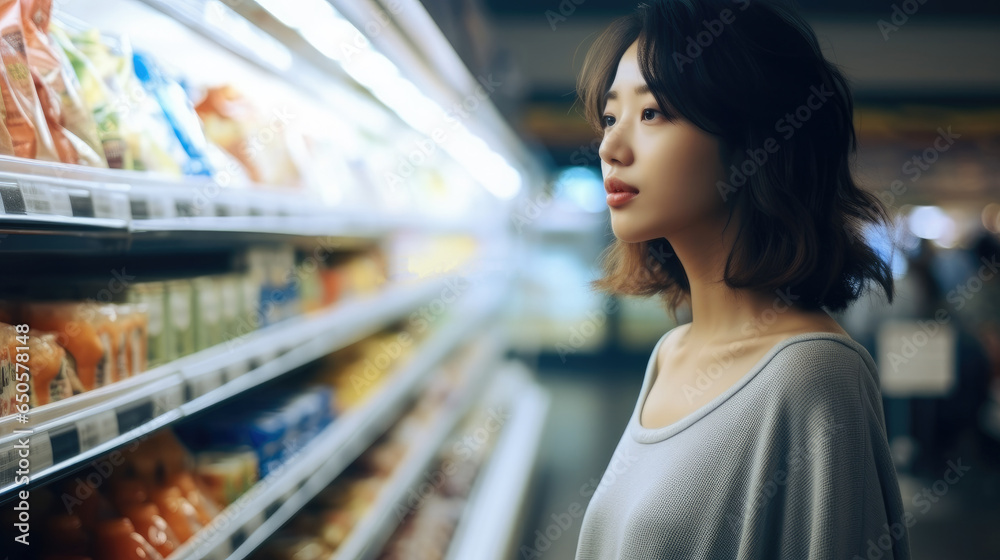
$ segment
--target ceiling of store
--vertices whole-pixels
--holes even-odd
[[[978,199],[984,197],[1000,200],[1000,163],[1000,138],[1000,3],[979,0],[925,1],[887,41],[878,28],[878,19],[888,19],[899,0],[799,0],[802,11],[813,27],[827,56],[841,67],[852,82],[857,103],[859,126],[869,152],[863,155],[877,182],[888,182],[897,176],[908,151],[922,150],[919,140],[942,125],[959,125],[967,133],[951,158],[961,162],[958,171],[975,179],[960,189],[955,188],[955,167],[941,164],[936,180],[932,172],[907,194],[916,202],[950,196]],[[589,43],[616,16],[629,12],[636,3],[610,0],[425,0],[424,4],[475,76],[490,76],[502,84],[492,100],[524,137],[536,140],[555,166],[568,165],[590,146],[593,135],[574,106],[576,76]]]

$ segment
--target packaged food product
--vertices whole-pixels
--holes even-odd
[[[150,494],[152,502],[156,504],[167,523],[173,531],[179,541],[183,543],[190,539],[195,533],[203,527],[198,518],[197,512],[193,505],[184,497],[180,489],[175,486],[164,486],[153,489]]]
[[[79,393],[83,390],[70,361],[67,360],[66,351],[58,345],[56,334],[40,331],[28,331],[26,351],[28,358],[26,363],[29,369],[28,382],[30,389],[30,406],[35,407],[58,401]],[[13,357],[16,353],[16,347],[22,345],[15,339],[9,350]],[[7,327],[0,324],[0,329]]]
[[[195,304],[194,322],[196,342],[195,346],[196,350],[202,350],[222,342],[222,321],[221,298],[218,280],[213,276],[203,276],[192,279],[192,285],[195,296],[194,300]]]
[[[147,484],[138,478],[130,477],[120,477],[114,479],[110,485],[109,499],[114,506],[118,511],[123,512],[130,507],[136,505],[146,503],[149,499]]]
[[[167,300],[164,284],[160,282],[148,282],[131,285],[127,297],[128,301],[145,310],[145,334],[146,362],[140,371],[162,365],[173,359],[173,346],[168,336],[169,332],[166,319],[167,315]]]
[[[165,558],[174,552],[180,545],[180,541],[161,514],[158,507],[152,503],[134,503],[121,510],[124,515],[132,521],[136,531],[142,536]]]
[[[267,542],[260,553],[261,560],[323,560],[331,557],[334,551],[319,538],[294,535],[284,535],[272,539]]]
[[[178,440],[173,429],[160,430],[149,436],[133,454],[136,459],[141,458],[143,462],[140,467],[137,463],[136,470],[139,477],[151,485],[160,485],[174,477],[178,473],[183,472],[188,469],[191,462],[189,450]]]
[[[302,175],[291,156],[286,137],[289,133],[287,120],[280,111],[268,120],[255,106],[232,85],[207,89],[204,99],[196,105],[196,110],[202,121],[207,138],[240,161],[254,183],[279,184],[285,186],[297,186],[301,183]],[[273,139],[265,148],[261,150],[259,138],[255,138],[255,132],[266,128],[276,132]]]
[[[108,365],[105,372],[106,378],[98,380],[98,385],[103,386],[118,381],[127,377],[125,333],[122,327],[122,322],[119,317],[115,306],[110,304],[97,306],[97,317],[94,323],[99,335],[110,350]]]
[[[52,0],[21,0],[22,16],[27,48],[27,59],[33,75],[37,77],[36,84],[46,115],[49,128],[58,149],[60,159],[65,162],[100,167],[108,167],[98,135],[96,121],[83,99],[80,85],[69,60],[48,34],[52,5]]]
[[[205,491],[208,498],[223,506],[227,506],[235,501],[259,479],[259,471],[257,455],[250,447],[223,449],[198,452],[195,458],[195,474]]]
[[[244,335],[254,331],[262,325],[262,316],[260,295],[261,289],[261,280],[249,274],[244,274],[241,279],[242,296],[241,300],[242,319],[239,334]]]
[[[80,84],[80,89],[84,104],[89,108],[97,126],[97,133],[108,167],[120,169],[134,169],[133,155],[130,147],[125,141],[123,130],[124,111],[128,106],[120,102],[118,94],[112,91],[111,84],[117,83],[113,77],[106,82],[105,75],[85,53],[74,42],[67,31],[56,21],[51,21],[49,31],[55,45],[59,47],[70,63]],[[78,42],[85,44],[89,41],[96,43],[100,40],[98,31],[93,29],[90,33],[76,35]],[[113,69],[107,72],[113,73]]]
[[[105,95],[113,108],[106,115],[96,114],[99,127],[106,125],[126,142],[127,158],[119,158],[123,168],[156,172],[177,176],[182,175],[182,164],[188,158],[155,99],[147,94],[135,74],[131,45],[126,36],[106,36],[94,29],[79,33],[67,33],[67,37],[76,48],[81,58],[89,60],[98,77],[105,86]],[[109,164],[113,166],[112,155],[107,153]],[[102,116],[115,119],[102,121]]]
[[[13,143],[13,140],[6,126],[6,118],[0,118],[0,155],[7,155],[11,156],[15,155]]]
[[[194,352],[196,348],[195,338],[194,305],[194,295],[191,281],[187,279],[180,279],[165,282],[167,302],[167,320],[168,340],[172,341],[172,347],[169,352],[172,359],[184,357]]]
[[[213,175],[207,155],[208,142],[201,127],[201,123],[191,101],[179,83],[165,75],[149,55],[137,52],[132,55],[136,76],[143,85],[155,98],[188,157],[184,170],[187,175]]]
[[[13,344],[16,344],[15,338],[16,332],[13,326],[5,324],[0,324],[0,418],[16,412],[16,393],[17,375],[15,358],[10,351]]]
[[[131,304],[117,304],[117,313],[122,325],[124,341],[124,368],[127,373],[124,377],[131,377],[146,371],[147,367],[148,343],[148,306],[144,303],[135,303]]]
[[[22,319],[33,328],[55,333],[59,344],[66,350],[84,391],[88,391],[107,383],[111,378],[111,354],[110,339],[106,330],[102,331],[97,328],[102,319],[95,304],[84,302],[29,302],[22,307]]]
[[[344,283],[342,270],[338,268],[324,268],[320,271],[323,290],[322,304],[325,308],[331,306],[340,299]]]
[[[167,480],[168,485],[173,485],[178,487],[184,496],[195,508],[199,521],[204,525],[208,525],[211,521],[219,512],[219,506],[208,497],[205,494],[195,481],[190,471],[185,470],[176,473]]]
[[[118,516],[113,506],[105,495],[100,492],[83,493],[78,504],[74,502],[75,506],[70,513],[78,515],[85,531],[90,535],[94,535],[102,522],[114,519]],[[82,483],[78,480],[72,481],[67,479],[63,486],[65,495],[74,496],[79,496],[78,492]]]
[[[21,0],[0,0],[0,58],[3,63],[0,67],[0,88],[2,92],[3,118],[5,126],[11,138],[14,155],[21,157],[55,162],[59,160],[28,64],[24,30],[21,13]]]
[[[98,557],[104,560],[163,560],[163,556],[142,536],[136,532],[133,523],[127,518],[121,517],[98,524],[95,547]]]
[[[218,277],[220,300],[220,316],[222,341],[227,341],[241,335],[241,323],[243,318],[241,314],[242,286],[240,276],[233,274],[229,274]]]

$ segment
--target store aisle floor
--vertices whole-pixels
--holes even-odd
[[[538,378],[550,392],[552,400],[548,421],[538,458],[538,477],[530,497],[523,538],[516,559],[573,560],[582,519],[593,486],[604,472],[636,402],[647,357],[615,357],[613,369],[605,363],[585,363],[571,369],[543,359]],[[996,560],[1000,557],[1000,469],[969,436],[956,443],[950,458],[942,463],[938,473],[923,473],[919,476],[899,475],[905,509],[913,514],[915,521],[910,530],[912,560]],[[948,469],[963,471],[958,480]],[[878,559],[873,551],[871,558]]]

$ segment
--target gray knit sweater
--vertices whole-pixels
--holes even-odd
[[[640,426],[639,413],[656,375],[657,350],[673,329],[660,338],[650,357],[640,395],[628,425],[584,515],[575,560],[752,559],[813,560],[909,560],[908,527],[916,521],[910,513],[904,514],[897,478],[888,448],[876,364],[864,347],[846,335],[818,332],[795,335],[775,345],[747,374],[718,397],[674,424],[653,430]]]

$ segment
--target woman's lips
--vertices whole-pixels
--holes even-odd
[[[617,208],[626,204],[637,196],[638,196],[638,192],[613,192],[607,194],[607,203],[610,207]]]

